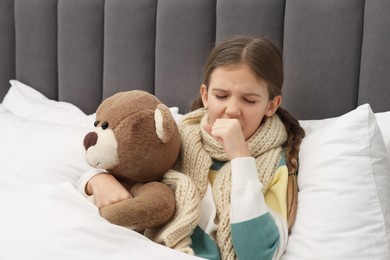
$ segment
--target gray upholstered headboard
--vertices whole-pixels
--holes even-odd
[[[233,34],[246,34],[270,39],[282,50],[285,62],[284,107],[300,119],[317,119],[339,115],[369,101],[375,112],[390,111],[390,1],[384,0],[177,0],[0,0],[0,100],[9,88],[8,80],[15,78],[37,89],[50,98],[72,102],[88,113],[94,112],[102,99],[116,92],[131,89],[143,89],[155,94],[169,106],[179,106],[181,114],[187,112],[192,99],[197,95],[202,76],[203,63],[214,42]]]

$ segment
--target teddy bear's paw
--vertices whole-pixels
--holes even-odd
[[[140,231],[161,225],[167,222],[171,218],[175,211],[175,199],[173,191],[165,184],[158,182],[152,182],[141,185],[135,185],[132,190],[133,198],[124,200],[114,204],[100,208],[100,215],[111,223],[122,226],[129,227],[134,230]]]

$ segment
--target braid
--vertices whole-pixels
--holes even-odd
[[[285,126],[287,133],[288,137],[286,142],[284,146],[285,147],[286,161],[288,169],[288,174],[287,205],[287,209],[288,215],[287,215],[289,231],[291,227],[295,220],[297,208],[298,198],[298,191],[297,176],[299,165],[299,147],[305,135],[304,129],[300,126],[298,121],[287,111],[280,107],[279,107],[276,113],[278,114]]]
[[[199,95],[198,94],[197,98],[194,99],[191,105],[191,111],[198,110],[196,109],[202,108],[204,107],[201,96]]]

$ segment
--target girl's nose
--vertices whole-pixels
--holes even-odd
[[[226,113],[229,117],[234,118],[238,117],[241,113],[241,109],[240,108],[238,100],[232,99],[228,102],[226,109]]]

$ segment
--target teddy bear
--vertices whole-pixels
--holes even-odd
[[[110,222],[122,226],[141,232],[147,229],[158,227],[168,222],[175,213],[176,204],[174,190],[166,184],[161,181],[163,177],[173,166],[179,155],[180,149],[180,138],[177,125],[168,107],[153,95],[141,90],[132,90],[115,94],[105,99],[99,106],[96,112],[96,118],[94,131],[87,133],[84,139],[84,144],[87,162],[93,167],[105,170],[116,178],[130,193],[132,197],[114,204],[100,208],[100,215]]]

